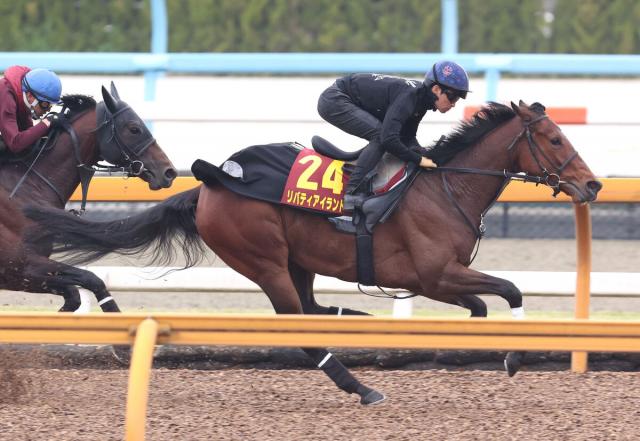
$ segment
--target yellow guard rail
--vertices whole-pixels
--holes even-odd
[[[150,375],[154,344],[267,346],[306,347],[342,347],[491,350],[640,352],[640,323],[585,320],[503,320],[481,319],[397,319],[374,317],[293,316],[162,314],[109,314],[97,313],[78,315],[67,313],[0,313],[0,343],[34,343],[134,344],[130,369],[125,428],[127,441],[144,440]]]

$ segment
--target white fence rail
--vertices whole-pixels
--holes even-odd
[[[229,268],[219,267],[197,267],[167,273],[167,268],[151,267],[95,266],[85,268],[90,270],[103,280],[110,291],[159,292],[261,292],[260,288],[253,282]],[[571,296],[575,294],[576,272],[505,271],[484,271],[488,274],[512,281],[525,295],[548,296]],[[640,273],[595,272],[591,273],[591,296],[596,297],[629,297],[640,296]],[[314,285],[315,293],[339,293],[354,294],[359,293],[357,284],[323,276],[317,276]],[[409,300],[394,301],[394,317],[411,317],[413,303]],[[86,311],[92,306],[84,302],[94,297],[83,292],[83,304],[82,311]],[[395,293],[400,291],[390,290]]]

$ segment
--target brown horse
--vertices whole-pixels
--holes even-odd
[[[0,269],[0,289],[57,294],[65,297],[61,311],[75,311],[81,303],[77,285],[83,285],[80,270],[48,259],[51,249],[51,243],[41,242],[34,246],[26,247],[23,238],[24,229],[29,223],[22,213],[22,208],[28,204],[36,204],[41,207],[63,208],[80,183],[87,185],[96,170],[121,171],[129,175],[135,175],[148,182],[151,190],[170,187],[177,174],[175,169],[137,114],[124,102],[120,100],[116,87],[112,84],[110,94],[103,86],[102,91],[104,102],[97,104],[92,97],[73,95],[63,97],[63,110],[61,117],[63,127],[46,144],[37,146],[31,153],[19,158],[9,158],[0,167]],[[114,302],[104,301],[110,297],[106,291],[95,291],[104,311],[119,311]],[[65,271],[69,277],[49,284],[39,275]],[[100,158],[108,161],[116,167],[97,165]]]
[[[507,301],[516,317],[523,317],[521,292],[511,282],[470,269],[470,259],[484,212],[495,201],[507,182],[510,173],[524,172],[571,196],[576,204],[595,200],[601,185],[559,128],[544,112],[544,107],[537,103],[529,107],[521,102],[510,107],[493,103],[482,109],[471,121],[463,123],[448,137],[431,149],[430,155],[440,165],[447,165],[439,170],[420,172],[393,216],[375,230],[374,247],[376,285],[404,289],[436,300],[468,308],[473,316],[487,316],[486,305],[476,294],[497,294]],[[155,258],[167,258],[177,233],[181,249],[187,252],[188,264],[193,264],[202,254],[200,238],[231,267],[259,285],[269,298],[276,312],[283,314],[336,314],[337,308],[317,305],[313,292],[314,274],[322,274],[348,281],[356,281],[355,237],[337,232],[324,217],[239,196],[218,185],[204,186],[181,193],[142,213],[121,221],[91,222],[52,210],[28,209],[26,214],[47,230],[39,238],[54,241],[73,263],[88,262],[110,252],[133,254],[150,250]],[[373,404],[384,400],[384,395],[359,383],[339,361],[324,349],[303,348],[317,365],[343,390],[360,395],[362,404]],[[507,364],[511,374],[516,371],[522,354],[515,352]],[[357,311],[342,309],[343,313],[361,314]]]

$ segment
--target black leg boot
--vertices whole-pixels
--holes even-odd
[[[365,176],[376,166],[384,153],[378,141],[371,141],[364,149],[360,155],[351,174],[345,190],[343,211],[351,211],[356,207],[360,208],[363,201],[368,196],[367,191],[363,186]]]

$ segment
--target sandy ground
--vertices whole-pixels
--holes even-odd
[[[147,424],[147,440],[176,440],[413,440],[628,440],[637,439],[637,422],[640,417],[640,392],[636,388],[640,373],[592,373],[577,375],[566,372],[524,372],[510,380],[502,372],[393,371],[359,371],[355,374],[366,384],[385,393],[388,399],[380,405],[368,408],[358,404],[357,398],[338,390],[319,371],[275,371],[235,370],[213,371],[157,370],[152,374]],[[123,439],[127,371],[103,371],[13,370],[13,394],[0,397],[0,440],[20,440],[119,440]],[[24,386],[16,391],[16,381]]]

